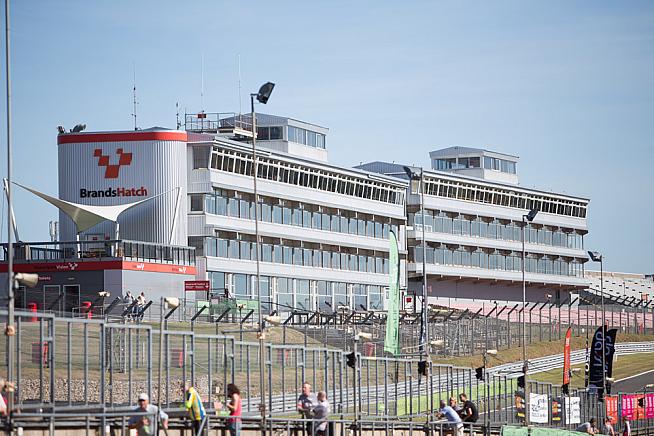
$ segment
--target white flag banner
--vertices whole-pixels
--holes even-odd
[[[564,397],[565,407],[565,424],[581,424],[581,416],[580,397]]]
[[[541,423],[545,424],[548,423],[549,417],[549,407],[548,396],[544,394],[539,394],[529,393],[529,417],[530,422],[537,423]]]

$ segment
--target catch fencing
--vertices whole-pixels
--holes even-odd
[[[392,357],[366,356],[363,344],[352,341],[343,349],[309,344],[260,343],[215,333],[214,326],[197,324],[186,330],[179,323],[147,324],[132,322],[111,322],[104,319],[58,318],[51,314],[18,312],[16,316],[16,347],[9,351],[6,342],[0,350],[4,374],[7,360],[13,358],[16,384],[14,421],[18,423],[29,418],[32,423],[35,414],[55,425],[59,417],[82,416],[92,410],[96,417],[110,419],[117,411],[133,405],[139,392],[148,393],[154,402],[169,410],[179,410],[183,400],[183,382],[190,382],[201,392],[209,414],[216,414],[215,406],[218,401],[225,402],[226,385],[233,382],[241,388],[244,414],[252,419],[261,418],[262,405],[267,419],[297,419],[297,398],[303,382],[311,383],[315,391],[324,390],[331,404],[333,419],[357,421],[425,420],[441,401],[465,392],[478,405],[484,425],[521,422],[516,413],[517,372],[513,369],[486,372],[482,380],[477,379],[474,369],[447,365],[433,365],[429,376],[420,376],[420,356]],[[591,393],[574,391],[572,395],[581,398],[580,419],[602,418],[604,410]],[[553,399],[562,397],[560,388],[547,383],[529,382],[529,391],[546,395],[550,404]],[[559,420],[550,412],[547,424],[571,427],[564,419]],[[348,367],[348,356],[353,351],[356,357],[355,368]],[[279,336],[281,327],[273,327],[267,334]],[[0,321],[6,321],[7,312],[0,311]]]

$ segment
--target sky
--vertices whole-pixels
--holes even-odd
[[[11,63],[13,179],[51,194],[57,194],[56,127],[85,123],[89,131],[133,129],[133,85],[137,88],[137,126],[175,127],[177,111],[231,112],[248,111],[247,95],[268,80],[277,84],[269,103],[258,111],[292,117],[330,128],[327,143],[331,163],[350,167],[374,159],[429,166],[428,151],[453,145],[480,147],[520,156],[518,171],[521,185],[591,199],[585,248],[603,252],[605,270],[654,274],[653,182],[654,178],[654,1],[574,1],[428,1],[400,2],[370,1],[254,1],[248,2],[196,1],[24,1],[11,1]],[[16,188],[14,207],[22,240],[49,240],[48,222],[57,219],[57,210]],[[2,176],[6,176],[6,106],[2,103],[0,132]],[[6,241],[6,221],[2,219],[2,239]],[[239,58],[242,97],[239,104]],[[3,84],[6,62],[2,59]]]

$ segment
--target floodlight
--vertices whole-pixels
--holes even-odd
[[[606,380],[606,381],[611,383],[615,382],[615,378],[611,377],[607,377]]]
[[[17,273],[14,277],[16,281],[17,281],[21,284],[27,287],[34,287],[38,284],[38,280],[39,278],[37,274],[27,273]]]
[[[262,104],[266,104],[274,88],[275,84],[271,82],[266,82],[265,84],[261,86],[256,96],[257,100]]]
[[[78,124],[74,126],[74,128],[70,131],[73,133],[77,133],[82,131],[86,129],[86,124]]]
[[[488,349],[490,350],[486,350],[486,354],[489,355],[493,355],[493,356],[497,355],[498,351],[497,349]]]
[[[572,368],[571,371],[572,373],[576,373],[581,372],[581,368]]]
[[[355,337],[356,340],[370,340],[372,339],[372,335],[371,333],[363,332],[359,332]]]
[[[592,261],[597,262],[602,262],[603,258],[601,254],[599,252],[595,251],[588,251],[589,256]]]
[[[266,322],[271,324],[272,325],[277,326],[281,324],[281,317],[276,315],[267,315],[269,316],[264,316],[263,319]]]
[[[178,297],[165,297],[164,299],[164,303],[167,304],[170,309],[173,309],[178,307],[180,302]]]
[[[531,209],[527,215],[525,215],[525,218],[530,222],[532,222],[536,216],[539,211],[537,210],[539,209],[533,208],[535,209]]]
[[[110,292],[106,291],[100,291],[99,293],[98,291],[98,296],[103,297],[103,298],[108,297],[110,296]]]
[[[431,345],[435,347],[442,347],[444,345],[444,341],[442,340],[434,340],[430,342],[430,346]]]

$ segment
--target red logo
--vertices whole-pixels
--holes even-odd
[[[118,178],[119,174],[120,167],[125,166],[129,166],[132,161],[132,153],[124,153],[122,148],[117,149],[116,153],[119,157],[118,164],[110,164],[110,156],[102,154],[102,149],[97,148],[94,152],[94,157],[98,157],[98,166],[106,168],[104,177],[107,179],[113,179]]]

